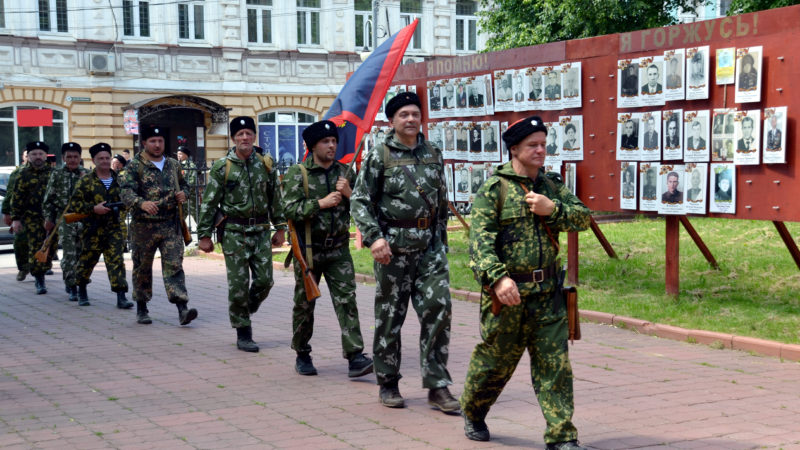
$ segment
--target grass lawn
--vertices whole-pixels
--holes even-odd
[[[619,256],[617,260],[609,259],[591,231],[580,233],[580,308],[633,317],[663,324],[721,332],[798,344],[800,340],[800,272],[771,222],[690,217],[690,220],[720,265],[720,270],[713,270],[682,227],[680,245],[680,294],[677,298],[664,294],[665,221],[661,218],[655,219],[645,218],[632,222],[601,224],[601,229]],[[477,291],[478,287],[468,266],[469,258],[467,240],[462,231],[449,232],[451,283],[453,288]],[[373,274],[373,263],[368,249],[357,250],[351,248],[357,273]],[[800,236],[800,223],[786,223],[788,229],[796,239]],[[560,238],[566,252],[566,234]]]

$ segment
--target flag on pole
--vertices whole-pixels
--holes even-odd
[[[374,122],[375,117],[384,99],[418,23],[418,19],[402,29],[379,46],[358,68],[347,81],[324,118],[337,124],[339,136],[336,159],[346,164],[351,161],[364,134],[369,132]]]

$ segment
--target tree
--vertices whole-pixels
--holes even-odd
[[[800,4],[800,0],[732,0],[727,13],[729,15],[753,12],[763,10],[776,8]]]
[[[492,34],[487,43],[487,50],[491,51],[540,44],[557,41],[576,39],[664,26],[677,23],[675,11],[692,9],[708,0],[665,0],[661,2],[652,0],[481,0],[484,7],[480,15],[480,24],[482,31]],[[733,0],[759,2],[764,0]]]

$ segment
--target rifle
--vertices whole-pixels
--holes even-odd
[[[178,202],[178,212],[179,216],[178,219],[180,223],[183,237],[185,245],[187,245],[192,242],[192,238],[190,233],[186,222],[183,218],[183,211],[182,204]]]
[[[304,258],[299,239],[293,220],[287,219],[292,253],[291,254],[298,262],[303,280],[307,301],[313,301],[321,296],[318,285]],[[290,260],[287,257],[287,262]]]
[[[50,248],[53,237],[57,235],[57,224],[51,231],[43,243],[41,248],[36,252],[34,256],[36,260],[40,263],[46,263],[48,259],[50,251]]]
[[[91,214],[77,213],[69,213],[63,215],[64,223],[73,223],[83,219],[88,218]],[[103,205],[107,208],[111,209],[112,213],[119,214],[120,208],[124,207],[124,202],[105,202]]]

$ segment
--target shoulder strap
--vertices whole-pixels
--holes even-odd
[[[263,163],[268,174],[271,173],[272,167],[272,160],[270,157],[269,159],[264,157],[260,153],[256,152],[255,154],[261,161]]]
[[[224,183],[222,184],[226,184],[230,172],[231,166],[232,163],[230,159],[226,158],[225,168],[224,175]]]
[[[508,180],[502,176],[498,176],[500,184],[500,190],[498,198],[498,203],[496,204],[496,208],[499,214],[502,209],[503,205],[507,196],[508,186]]]
[[[306,263],[309,268],[313,270],[313,256],[312,251],[311,228],[311,220],[304,220],[305,242]],[[302,164],[297,164],[301,172],[303,179],[303,186],[306,199],[308,200],[309,194],[308,173],[306,167]]]
[[[402,165],[398,167],[400,167],[406,175],[412,182],[422,198],[428,206],[430,211],[431,217],[432,218],[434,217],[435,207],[429,199],[424,190],[417,181],[411,172],[407,165]]]
[[[555,248],[557,254],[560,250],[558,242],[555,238],[551,230],[544,220],[541,220],[541,223],[545,230],[551,243]],[[522,182],[518,182],[521,187],[526,195],[529,191],[527,188]],[[554,183],[545,176],[548,183],[554,187]]]

